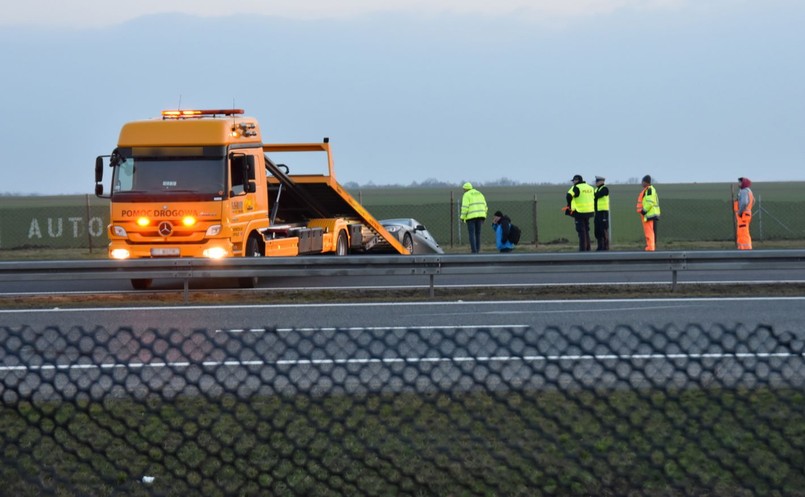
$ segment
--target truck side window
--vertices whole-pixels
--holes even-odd
[[[232,194],[237,195],[244,192],[243,164],[244,156],[240,155],[236,155],[231,158],[230,163],[230,170],[231,190]]]
[[[128,158],[121,163],[116,167],[115,182],[113,186],[113,191],[117,192],[122,191],[129,191],[133,189],[134,159]]]

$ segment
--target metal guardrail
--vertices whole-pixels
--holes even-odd
[[[43,281],[131,279],[183,279],[186,300],[190,280],[206,278],[284,277],[391,276],[430,275],[430,295],[434,295],[434,278],[441,275],[494,274],[531,274],[565,272],[598,272],[669,271],[672,288],[676,288],[678,271],[709,270],[713,271],[805,269],[805,249],[788,250],[736,251],[601,252],[534,254],[442,255],[399,256],[393,255],[308,256],[263,258],[235,258],[216,260],[185,258],[122,260],[42,261],[0,262],[0,281]]]

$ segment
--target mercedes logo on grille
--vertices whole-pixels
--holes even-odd
[[[163,236],[169,236],[172,232],[173,228],[170,222],[164,221],[166,222],[161,222],[158,227],[158,229],[159,233]]]

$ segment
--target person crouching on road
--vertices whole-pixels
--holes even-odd
[[[500,211],[496,211],[493,216],[492,221],[492,227],[495,233],[496,247],[502,253],[511,252],[514,248],[516,246],[509,241],[509,231],[511,226],[511,222],[509,217],[505,215]]]
[[[592,186],[588,184],[583,180],[582,176],[577,174],[573,177],[572,181],[573,185],[567,193],[566,198],[567,205],[565,209],[566,213],[574,217],[576,230],[578,235],[579,243],[579,251],[590,251],[591,247],[590,240],[589,225],[589,221],[594,215],[594,190]]]
[[[600,176],[596,176],[594,196],[595,217],[594,218],[594,232],[597,242],[597,251],[605,251],[609,250],[609,190],[605,183],[605,178]]]
[[[740,177],[739,182],[740,190],[737,198],[734,202],[733,207],[736,217],[736,241],[738,250],[752,250],[752,242],[750,232],[750,226],[754,201],[754,196],[751,187],[751,182],[748,178]]]
[[[488,207],[484,195],[479,191],[473,188],[471,182],[466,182],[463,186],[464,193],[462,199],[460,219],[467,223],[471,253],[475,254],[480,252],[481,241],[481,231],[483,223],[487,217]]]
[[[660,210],[657,192],[655,188],[652,184],[652,179],[650,175],[645,175],[642,180],[643,189],[639,195],[637,201],[636,210],[641,216],[644,234],[646,242],[645,251],[655,251],[657,236],[657,226],[660,215]]]

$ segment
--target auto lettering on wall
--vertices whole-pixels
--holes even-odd
[[[91,217],[88,223],[84,217],[69,217],[65,218],[59,217],[55,218],[49,217],[42,220],[39,218],[32,218],[29,224],[28,235],[28,240],[43,239],[46,235],[50,238],[75,238],[84,237],[88,231],[92,237],[99,237],[104,236],[106,227],[104,220],[100,217]]]

